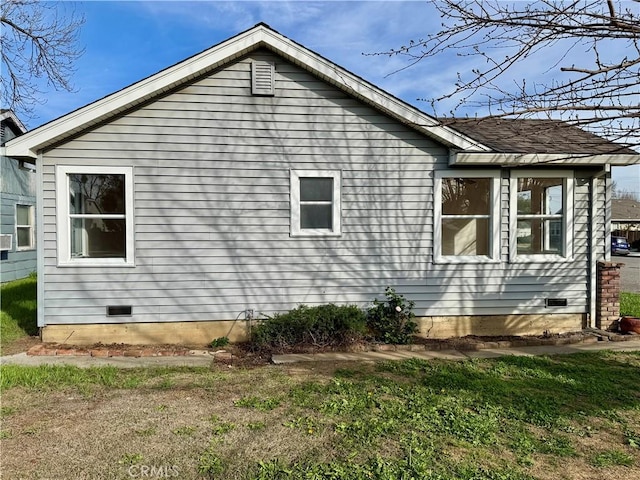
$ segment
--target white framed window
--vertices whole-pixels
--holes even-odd
[[[16,204],[16,250],[29,250],[33,249],[35,244],[34,239],[34,209],[32,205],[28,205]]]
[[[123,266],[134,266],[133,171],[131,167],[58,166],[56,172],[58,235],[58,265]]]
[[[290,232],[292,236],[337,236],[341,234],[341,171],[293,170],[290,173],[290,201],[291,221]]]
[[[500,255],[500,171],[436,171],[435,176],[434,209],[434,262],[467,263],[498,262]]]
[[[556,261],[571,260],[573,253],[573,207],[574,187],[573,172],[564,170],[542,172],[529,170],[527,171],[512,171],[510,183],[510,260],[515,262]]]

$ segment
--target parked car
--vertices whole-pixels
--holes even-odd
[[[617,236],[611,236],[611,251],[612,255],[628,255],[630,251],[630,247],[628,242],[625,237]]]

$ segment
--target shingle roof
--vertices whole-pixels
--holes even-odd
[[[460,118],[441,118],[442,123],[447,125],[501,153],[550,154],[639,154],[624,146],[588,132],[580,128],[558,120],[518,119],[511,119],[490,117],[476,119]]]
[[[640,222],[640,201],[629,199],[612,199],[612,220],[636,220]]]

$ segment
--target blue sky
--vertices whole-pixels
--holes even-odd
[[[447,91],[455,80],[457,72],[472,69],[471,61],[454,55],[419,63],[407,69],[406,60],[397,57],[366,55],[399,47],[441,27],[441,19],[425,1],[261,1],[211,1],[88,1],[62,5],[61,9],[74,7],[87,18],[79,38],[85,52],[78,62],[72,81],[76,91],[70,93],[46,90],[47,101],[36,108],[34,119],[25,119],[26,126],[33,128],[131,84],[262,22],[394,95],[429,113],[431,104],[418,99],[437,96]],[[640,192],[640,166],[614,168],[614,178],[621,189]],[[531,76],[534,71],[540,79],[545,73],[535,58],[512,73],[518,79]],[[544,62],[564,52],[545,52]],[[451,105],[444,103],[438,113],[448,114]],[[580,56],[582,52],[572,52],[573,57]]]

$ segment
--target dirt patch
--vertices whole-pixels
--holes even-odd
[[[40,338],[37,336],[26,336],[11,342],[7,345],[3,346],[2,350],[0,354],[2,356],[11,355],[28,351],[31,348],[36,345],[40,344]]]
[[[279,458],[298,458],[313,452],[313,458],[331,459],[330,430],[311,433],[289,425],[298,417],[289,406],[279,405],[266,411],[238,406],[237,402],[248,396],[278,399],[283,395],[282,387],[299,382],[276,367],[257,369],[232,369],[219,365],[209,373],[187,374],[179,378],[172,377],[171,386],[163,386],[162,382],[131,390],[93,388],[90,392],[72,390],[49,392],[29,391],[19,388],[9,390],[3,394],[4,415],[2,429],[2,478],[95,479],[134,478],[142,466],[169,469],[169,473],[177,471],[179,475],[166,475],[161,478],[209,478],[199,472],[199,468],[217,458],[224,458],[227,471],[225,478],[240,478],[247,464]]]
[[[286,348],[263,349],[262,355],[297,353],[308,354],[330,352],[402,351],[413,351],[426,350],[430,351],[445,350],[456,350],[467,351],[497,348],[510,348],[528,346],[557,345],[564,345],[584,343],[595,343],[599,341],[622,341],[631,340],[639,337],[632,335],[624,335],[608,332],[592,330],[586,330],[561,334],[555,334],[535,336],[477,336],[473,335],[443,339],[438,339],[414,337],[412,343],[407,345],[395,345],[364,341],[345,346],[337,347],[313,345],[309,344],[297,345]],[[239,354],[250,353],[255,353],[249,344],[238,344]]]
[[[448,349],[468,351],[471,350],[479,350],[493,348],[508,348],[528,346],[555,345],[563,345],[583,343],[593,343],[603,340],[603,336],[595,334],[589,331],[579,331],[560,334],[556,334],[533,336],[477,336],[473,335],[444,339],[436,339],[416,338],[416,344],[424,345],[427,350],[444,350]],[[609,336],[605,338],[609,341]]]

